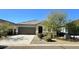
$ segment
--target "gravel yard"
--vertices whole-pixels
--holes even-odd
[[[33,40],[32,39],[31,44],[39,45],[42,46],[40,45],[47,46],[79,46],[79,41],[69,41],[62,39],[63,40],[59,39],[56,39],[55,42],[48,42],[44,40],[40,40],[36,35]]]

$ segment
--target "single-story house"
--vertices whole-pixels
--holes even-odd
[[[0,24],[6,23],[7,22],[15,26],[15,28],[9,30],[9,34],[13,34],[12,33],[14,34],[14,32],[17,34],[25,34],[34,35],[38,33],[43,33],[45,29],[44,30],[44,26],[43,26],[41,21],[33,20],[19,23],[15,24],[16,23],[11,22],[1,19],[0,20]]]
[[[39,33],[43,33],[47,31],[44,27],[43,25],[43,21],[33,20],[23,22],[19,23],[16,23],[16,24],[12,22],[7,21],[2,19],[0,19],[0,24],[7,22],[14,25],[16,27],[14,28],[9,30],[9,34],[13,34],[11,33],[16,34],[25,34],[34,35]],[[65,33],[66,31],[64,27],[63,27],[60,29],[62,30],[60,31]]]
[[[44,26],[43,26],[41,21],[34,20],[23,22],[16,24],[18,32],[18,34],[31,34],[35,35],[35,34],[44,32]]]

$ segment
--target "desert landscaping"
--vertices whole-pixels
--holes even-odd
[[[79,19],[78,19],[71,21],[68,20],[68,14],[61,12],[53,12],[52,14],[52,12],[46,15],[48,15],[46,18],[46,19],[40,21],[38,20],[32,20],[16,23],[12,22],[2,19],[0,19],[0,47],[3,48],[1,47],[9,49],[15,48],[19,49],[17,48],[25,48],[29,49],[27,48],[33,48],[31,49],[36,48],[64,48],[62,49],[70,48],[74,47],[79,48],[78,45],[79,47]]]

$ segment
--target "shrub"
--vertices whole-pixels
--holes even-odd
[[[52,42],[52,40],[50,36],[46,36],[42,38],[48,42]]]
[[[52,42],[52,34],[50,33],[48,33],[47,36],[46,36],[42,38],[48,42]]]
[[[42,36],[47,36],[49,34],[46,32],[42,34],[44,35]]]
[[[7,37],[8,33],[7,35],[7,31],[2,32],[4,33],[3,36],[6,37]]]
[[[44,34],[40,33],[36,35],[41,39],[42,39],[43,35]]]
[[[44,37],[42,38],[48,42],[57,42],[54,40],[52,40],[53,36],[51,32],[50,32]]]

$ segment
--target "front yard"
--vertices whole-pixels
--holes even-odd
[[[61,45],[59,46],[65,46],[63,45],[68,46],[79,46],[79,41],[75,41],[67,40],[58,38],[54,41],[56,42],[48,42],[42,39],[41,41],[40,38],[39,38],[36,36],[35,36],[31,43],[32,44],[41,44],[42,46],[42,44],[46,45],[47,44],[48,45],[57,46]]]
[[[1,47],[8,46],[5,48],[10,49],[43,49],[41,48],[46,49],[44,48],[49,49],[54,49],[52,48],[57,49],[65,49],[68,48],[66,49],[70,48],[70,49],[74,48],[72,49],[79,48],[79,41],[73,41],[61,39],[59,38],[57,39],[53,42],[48,42],[42,39],[39,39],[38,36],[34,35],[15,35],[18,37],[22,36],[21,37],[23,36],[23,39],[22,40],[18,39],[20,40],[11,40],[13,39],[9,40],[5,40],[7,39],[1,40],[0,41],[0,47],[3,46]]]
[[[34,45],[38,46],[39,44],[39,46],[43,45],[48,46],[65,46],[63,45],[68,46],[79,46],[79,41],[74,41],[62,39],[58,38],[53,41],[55,42],[48,42],[43,39],[38,38],[38,36],[36,35],[14,35],[20,38],[20,37],[24,37],[20,40],[21,39],[16,40],[10,39],[6,39],[0,40],[0,45],[11,46],[27,46]],[[13,35],[12,37],[14,37]]]

